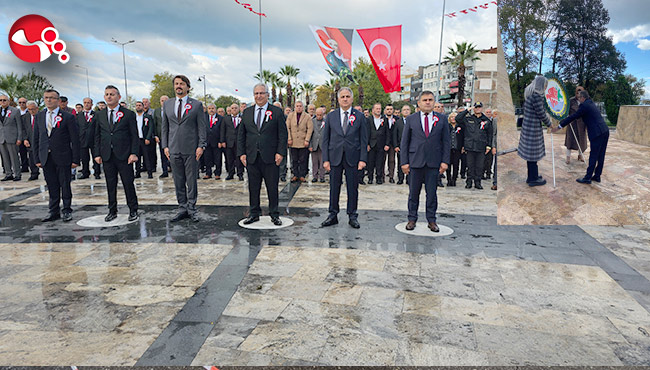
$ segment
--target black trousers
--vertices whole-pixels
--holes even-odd
[[[71,184],[71,168],[69,163],[61,166],[56,164],[53,159],[51,154],[48,154],[48,158],[43,169],[45,180],[48,187],[49,199],[49,214],[59,215],[61,213],[60,202],[63,201],[63,213],[72,213],[71,204],[72,197]]]
[[[467,174],[467,152],[463,153],[462,153],[460,157],[460,173],[461,177]]]
[[[261,185],[263,179],[264,181],[268,195],[269,205],[269,215],[272,217],[279,217],[279,210],[278,206],[279,200],[278,188],[279,178],[279,167],[274,164],[264,164],[259,153],[254,163],[247,163],[249,194],[249,201],[250,207],[249,216],[255,217],[261,215],[260,197]]]
[[[493,157],[491,150],[485,155],[484,168],[484,172],[486,176],[490,176],[492,175],[492,171]]]
[[[162,142],[159,143],[159,148],[161,160],[162,172],[164,174],[168,174],[168,170],[170,166],[170,163],[164,152],[164,148],[162,146]]]
[[[223,149],[216,146],[206,146],[204,154],[206,166],[206,175],[212,176],[212,168],[216,166],[214,174],[217,176],[221,176],[222,170],[222,155]]]
[[[538,177],[539,177],[538,170],[538,165],[536,161],[527,161],[527,174],[528,172],[527,182],[532,182],[537,181]]]
[[[383,181],[384,169],[384,164],[385,152],[383,147],[377,145],[368,152],[368,169],[367,167],[369,181],[373,179],[373,173],[375,174],[375,178],[379,181]]]
[[[81,160],[82,168],[81,172],[84,177],[90,176],[90,164],[92,164],[94,171],[94,175],[96,176],[100,175],[101,171],[101,165],[95,162],[93,158],[92,159],[92,154],[90,148],[86,148],[82,147],[81,150]]]
[[[343,171],[345,171],[347,196],[347,208],[346,210],[350,220],[358,218],[357,208],[358,204],[358,196],[359,176],[362,171],[358,171],[357,166],[350,166],[345,159],[345,154],[341,162],[338,166],[331,166],[330,173],[330,193],[329,212],[330,216],[336,216],[340,210],[339,206],[340,192],[342,184]]]
[[[110,213],[117,213],[117,195],[118,173],[122,182],[126,196],[127,202],[130,212],[136,212],[138,209],[138,204],[134,182],[134,173],[133,164],[128,164],[128,160],[118,160],[112,155],[110,160],[103,162],[108,194],[108,207]]]
[[[605,155],[609,137],[609,132],[606,132],[590,141],[590,151],[589,162],[585,178],[590,179],[593,177],[600,178],[603,170]]]
[[[34,156],[31,146],[28,150],[29,164],[29,168],[32,176],[38,176],[39,174],[39,169],[36,165],[34,161]]]
[[[437,185],[439,177],[439,168],[423,167],[425,168],[411,168],[409,175],[408,219],[410,221],[417,221],[418,217],[419,198],[420,196],[422,185],[425,184],[426,198],[426,216],[427,222],[436,222],[437,200]]]
[[[28,158],[30,150],[25,147],[24,143],[22,143],[19,147],[19,152],[21,167],[21,172],[27,172],[29,169],[29,158]]]
[[[451,149],[450,162],[451,162],[448,167],[446,171],[447,175],[447,181],[456,181],[458,177],[459,169],[459,163],[461,154],[459,149]]]
[[[398,181],[403,181],[405,176],[401,168],[400,162],[401,164],[400,157],[400,152],[397,152],[397,171]]]
[[[309,154],[308,148],[290,148],[291,156],[291,164],[293,176],[299,177],[306,177],[308,172],[307,163],[308,154]]]
[[[136,164],[136,172],[142,172],[146,171],[148,174],[152,174],[153,168],[151,158],[151,151],[149,145],[145,144],[145,139],[139,139],[139,147],[140,149],[139,160]]]
[[[485,153],[477,151],[467,151],[467,162],[468,166],[467,171],[467,183],[471,183],[473,180],[475,184],[480,184],[483,171],[483,167],[485,160]]]
[[[236,171],[238,177],[243,177],[243,171],[244,167],[239,158],[236,154],[236,147],[226,147],[224,151],[225,151],[226,163],[226,169],[228,173],[228,176],[234,176]]]

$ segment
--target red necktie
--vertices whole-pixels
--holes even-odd
[[[212,116],[210,116],[210,128],[212,128],[214,124],[214,117]]]
[[[424,119],[425,127],[425,135],[427,139],[429,135],[429,125],[428,114],[425,114],[425,121]]]
[[[88,112],[85,112],[85,116],[87,123],[89,120],[89,116]]]

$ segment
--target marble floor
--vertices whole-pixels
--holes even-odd
[[[612,130],[609,140],[601,183],[581,184],[574,180],[585,176],[587,164],[577,161],[577,152],[573,151],[571,163],[567,165],[565,159],[564,135],[553,135],[555,159],[556,187],[553,187],[553,171],[551,145],[551,134],[545,134],[546,155],[539,163],[539,172],[547,181],[547,185],[530,188],[525,182],[527,174],[525,163],[515,152],[499,156],[498,223],[505,225],[545,224],[568,225],[633,225],[650,224],[650,147],[619,140]],[[502,149],[517,148],[519,132],[504,132],[499,138]],[[588,160],[589,149],[585,153]]]
[[[247,182],[199,180],[200,223],[169,223],[176,210],[172,179],[137,179],[141,216],[135,223],[109,228],[87,228],[59,221],[44,225],[40,221],[47,208],[43,181],[0,184],[0,366],[47,365],[144,365],[405,365],[650,365],[650,229],[645,226],[497,226],[497,191],[454,188],[439,189],[439,222],[455,230],[450,236],[432,237],[401,234],[394,226],[406,220],[407,186],[391,184],[360,186],[359,219],[362,229],[354,230],[344,222],[329,228],[318,227],[327,214],[328,184],[279,184],[282,215],[295,223],[280,230],[247,230],[236,223],[247,214]],[[86,179],[73,182],[74,221],[106,213],[104,180]],[[122,197],[120,211],[126,212]]]

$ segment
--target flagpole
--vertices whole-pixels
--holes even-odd
[[[261,0],[259,0],[259,38],[260,42],[259,59],[259,68],[260,78],[262,78],[262,15]]]
[[[438,71],[437,86],[435,94],[435,101],[438,101],[439,99],[440,84],[441,78],[441,66],[442,44],[443,40],[444,22],[445,12],[446,0],[443,0],[443,8],[441,20],[441,27],[440,46],[439,50]]]

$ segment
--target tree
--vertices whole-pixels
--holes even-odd
[[[293,106],[293,96],[291,84],[291,78],[295,78],[300,74],[300,69],[295,67],[291,65],[286,65],[280,69],[279,74],[287,79],[286,91],[287,101],[287,106]]]
[[[316,87],[315,91],[316,99],[314,102],[315,107],[325,106],[328,111],[332,108],[331,103],[331,98],[333,90],[327,83]]]
[[[229,106],[233,104],[238,104],[240,103],[239,99],[233,96],[229,96],[221,95],[215,101],[214,99],[214,104],[218,107],[222,107],[224,108]]]
[[[0,91],[1,91],[8,96],[10,101],[16,100],[19,96],[20,92],[22,89],[22,83],[21,78],[16,75],[13,72],[8,74],[4,74],[0,76]]]
[[[282,105],[283,103],[283,96],[282,89],[285,89],[287,84],[278,77],[278,79],[276,83],[278,87],[279,94],[278,95],[278,100]]]
[[[21,76],[21,95],[30,100],[34,100],[40,108],[43,103],[43,95],[46,89],[52,89],[53,87],[49,82],[46,77],[36,74],[35,70],[33,67],[30,72],[25,75]]]
[[[364,83],[369,80],[372,76],[367,69],[363,68],[356,68],[353,72],[353,77],[355,81],[356,81],[358,85],[357,90],[358,100],[357,98],[358,105],[363,106],[364,101],[365,97],[363,86]]]
[[[362,95],[354,97],[355,105],[359,105],[379,103],[385,105],[391,102],[390,95],[385,92],[377,76],[373,66],[370,61],[362,57],[361,57],[354,61],[354,71],[356,83],[351,86],[352,90],[358,90],[359,85],[362,85]],[[349,82],[346,78],[345,82]]]
[[[449,47],[448,53],[445,57],[445,60],[450,62],[452,65],[457,67],[458,79],[458,84],[457,103],[458,107],[464,106],[464,90],[466,81],[465,72],[466,68],[464,63],[471,62],[481,59],[478,55],[479,50],[475,48],[473,44],[465,42],[461,43],[456,43],[455,48],[456,49]]]
[[[267,84],[269,81],[271,77],[272,73],[270,70],[262,70],[262,72],[261,77],[259,72],[254,75],[254,78],[261,83]]]
[[[215,99],[210,93],[206,93],[208,94],[204,96],[202,95],[196,96],[195,98],[200,101],[207,107],[207,105],[212,103],[216,100]]]
[[[151,79],[152,88],[150,94],[151,107],[155,109],[160,107],[160,97],[165,95],[171,98],[175,98],[175,92],[173,86],[173,79],[174,75],[169,72],[165,71],[161,73],[154,74],[152,81]]]
[[[309,82],[304,82],[301,86],[301,88],[306,97],[306,104],[309,105],[310,103],[310,97],[316,87],[313,83]]]
[[[619,74],[615,79],[606,83],[606,88],[604,94],[604,102],[605,108],[609,121],[615,125],[617,124],[619,110],[621,105],[631,105],[638,104],[635,100],[634,94],[631,86],[626,76]]]
[[[634,98],[634,104],[639,104],[645,94],[645,86],[646,82],[645,79],[638,80],[636,77],[630,74],[625,75],[625,76],[632,89],[633,94]]]
[[[278,101],[276,100],[276,96],[277,98],[276,90],[278,86],[279,78],[279,76],[275,73],[270,73],[268,82],[271,86],[271,94],[272,102]]]

